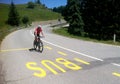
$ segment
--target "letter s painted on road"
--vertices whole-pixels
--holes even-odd
[[[38,67],[36,62],[28,62],[26,65],[27,68],[31,70],[40,71],[40,73],[34,72],[34,74],[32,75],[39,77],[45,77],[46,75],[45,69],[44,71],[42,68]]]

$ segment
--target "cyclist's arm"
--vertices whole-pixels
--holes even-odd
[[[41,34],[44,38],[45,37],[43,31],[41,27]]]
[[[45,37],[43,31],[41,31],[42,36]]]

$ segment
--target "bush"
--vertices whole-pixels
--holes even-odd
[[[26,16],[25,15],[22,19],[23,24],[26,24],[26,28],[29,21],[29,18]]]

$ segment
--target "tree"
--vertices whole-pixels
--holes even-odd
[[[29,21],[29,18],[26,16],[25,15],[22,19],[23,24],[27,25],[26,26],[26,28]]]
[[[106,40],[113,39],[113,36],[115,32],[118,35],[120,35],[120,11],[119,13],[120,9],[120,0],[103,0],[105,1],[97,0],[83,0],[85,1],[83,9],[83,18],[85,25],[85,32],[88,33],[88,36],[94,38],[96,38],[100,40]]]
[[[111,6],[112,10],[111,10],[113,14],[113,18],[112,16],[114,23],[113,21],[114,34],[116,34],[118,42],[119,40],[120,42],[120,0],[112,0],[112,8]]]
[[[58,7],[54,7],[52,10],[55,12],[62,13],[63,9],[64,11],[65,6],[60,6]]]
[[[80,9],[80,0],[67,0],[67,4],[62,13],[62,15],[63,15],[65,20],[69,23],[70,27],[69,25],[68,31],[70,34],[81,35],[83,34],[84,28],[83,30],[84,26],[84,23],[81,16]]]
[[[41,5],[45,8],[46,8],[48,7],[44,4]]]
[[[28,3],[27,9],[28,8],[29,8],[33,9],[35,6],[35,4],[31,1],[29,2]]]
[[[40,0],[36,0],[37,5],[38,4],[41,4],[41,1]]]
[[[11,2],[10,9],[8,16],[8,18],[7,23],[12,26],[19,26],[20,22],[20,18],[16,8],[13,2]]]

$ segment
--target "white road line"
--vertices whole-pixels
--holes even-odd
[[[43,40],[45,42],[52,45],[60,48],[74,53],[87,57],[101,61],[103,61],[103,60],[89,55],[75,51],[61,46],[57,45],[47,41]]]
[[[60,48],[74,53],[87,57],[89,57],[89,58],[101,61],[105,61],[104,60],[91,56],[86,54],[75,51],[61,46],[54,44],[45,40],[41,40],[49,44]],[[31,35],[34,36],[34,33],[33,35],[32,30],[30,30]]]
[[[110,63],[116,66],[120,67],[120,64],[114,63]]]

